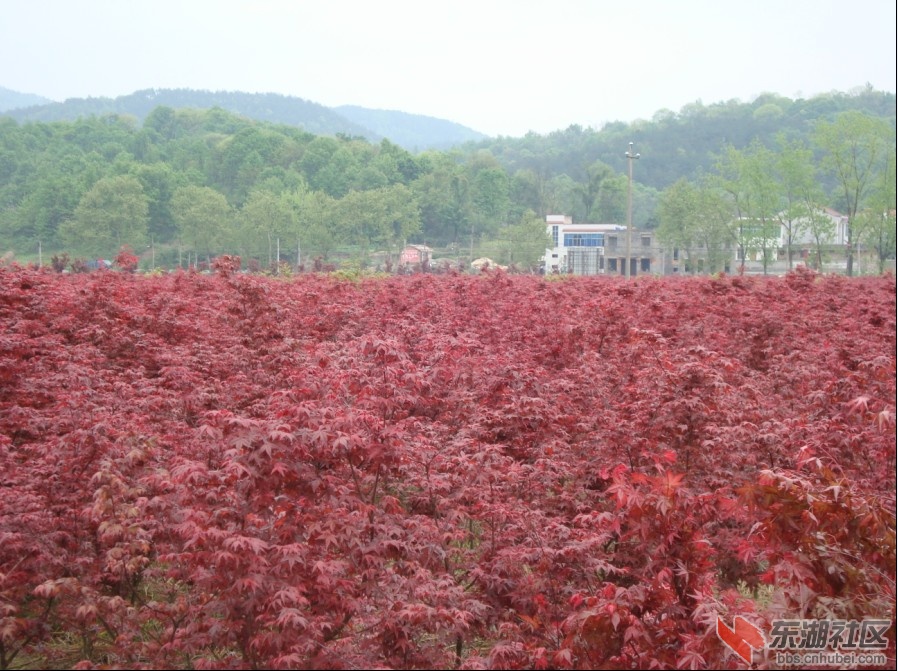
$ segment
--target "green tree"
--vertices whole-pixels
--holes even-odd
[[[155,107],[146,117],[143,125],[144,129],[154,133],[151,137],[157,138],[162,141],[168,141],[174,139],[183,133],[183,128],[179,127],[176,117],[176,111],[170,107],[161,105]]]
[[[808,217],[804,223],[805,229],[811,238],[813,245],[813,260],[811,264],[817,271],[823,269],[823,251],[835,241],[835,231],[831,217],[818,205],[819,201],[812,195],[806,198]]]
[[[489,164],[484,167],[475,164],[473,174],[469,179],[467,192],[470,198],[471,214],[469,221],[470,225],[470,242],[472,251],[476,240],[483,235],[491,235],[496,233],[501,225],[506,223],[511,204],[510,197],[510,181],[506,172],[490,158]],[[482,163],[483,158],[479,158],[477,163]]]
[[[409,185],[414,197],[419,204],[422,228],[422,238],[433,244],[457,244],[467,228],[470,214],[469,182],[464,170],[453,157],[445,153],[431,151],[419,156],[421,174]]]
[[[896,258],[896,148],[893,141],[887,149],[884,165],[871,189],[868,207],[859,213],[857,221],[859,238],[863,244],[876,252],[877,272],[884,273],[887,260]]]
[[[717,158],[715,164],[716,174],[713,178],[718,186],[727,194],[731,202],[735,217],[732,223],[731,230],[737,246],[737,256],[742,267],[748,257],[752,243],[754,224],[750,223],[753,205],[752,201],[753,195],[747,175],[750,171],[749,162],[744,153],[732,145],[728,145]]]
[[[552,178],[547,168],[521,168],[514,173],[511,183],[511,195],[513,203],[520,211],[519,216],[530,210],[542,216],[563,211],[558,205],[555,191],[551,185]]]
[[[697,189],[686,178],[682,178],[662,192],[659,204],[659,216],[660,224],[657,230],[657,235],[660,242],[673,251],[675,257],[685,253],[694,271],[695,267],[695,259],[698,242],[695,227],[695,213],[699,206],[699,197]]]
[[[132,174],[140,181],[148,200],[148,233],[155,242],[169,242],[175,237],[177,230],[171,210],[171,202],[175,189],[184,181],[182,176],[175,171],[170,164],[162,162],[155,162],[148,164],[135,164],[132,169]]]
[[[74,213],[74,218],[63,223],[60,227],[60,235],[64,244],[82,252],[98,255],[114,256],[124,244],[130,245],[136,249],[141,249],[147,244],[148,200],[138,179],[130,175],[120,175],[101,179],[82,197]]]
[[[211,188],[192,185],[178,188],[172,198],[172,212],[177,229],[180,243],[196,254],[204,254],[210,263],[213,252],[221,251],[223,242],[231,232],[232,210],[224,195]]]
[[[614,223],[625,224],[627,217],[627,199],[628,179],[626,175],[620,174],[612,174],[603,181],[595,211],[599,221],[603,223]],[[634,184],[633,200],[634,214],[634,227],[639,227],[640,193],[638,185]]]
[[[273,170],[286,167],[287,158],[292,156],[291,150],[293,142],[282,133],[273,128],[250,126],[242,129],[230,136],[217,147],[215,183],[229,198],[232,203],[242,204],[250,192],[265,178],[266,174]]]
[[[731,226],[733,219],[732,205],[723,192],[710,180],[703,180],[696,184],[691,183],[684,178],[662,192],[659,204],[659,226],[657,230],[658,239],[666,246],[685,252],[691,272],[695,273],[703,263],[703,258],[707,261],[705,269],[709,272],[725,270],[730,251],[729,244],[733,236]]]
[[[471,193],[472,203],[477,213],[483,220],[487,230],[491,227],[505,222],[510,206],[510,200],[509,179],[504,170],[498,167],[494,167],[478,171],[471,181]]]
[[[29,191],[17,209],[9,228],[9,233],[16,239],[29,245],[41,241],[44,245],[55,246],[62,243],[59,233],[61,227],[65,222],[74,218],[75,211],[85,192],[85,188],[79,173],[61,174],[55,173],[36,180],[33,189]]]
[[[336,223],[338,201],[324,192],[303,190],[291,193],[288,197],[292,200],[296,216],[295,220],[297,240],[297,248],[306,259],[319,255],[327,260],[340,243],[340,231]],[[304,262],[300,255],[300,264],[309,265]]]
[[[846,234],[847,274],[852,276],[854,268],[854,247],[857,241],[856,220],[878,171],[882,171],[887,145],[894,135],[887,121],[855,111],[848,111],[838,115],[833,122],[820,122],[815,129],[814,138],[816,144],[823,152],[823,169],[835,178],[837,185],[837,192],[848,220]]]
[[[708,254],[708,272],[725,271],[732,254],[731,247],[734,237],[733,227],[734,215],[732,205],[722,191],[716,187],[712,180],[705,179],[700,182],[700,207],[697,228],[698,239],[704,244]],[[769,235],[769,228],[766,234]]]
[[[365,255],[376,245],[384,245],[391,252],[413,235],[419,232],[421,227],[420,212],[417,204],[410,190],[402,184],[368,191],[352,191],[340,200],[337,207],[338,221],[344,240],[355,246]]]
[[[551,237],[547,232],[545,219],[530,211],[525,213],[517,223],[502,226],[497,233],[481,246],[481,253],[503,264],[526,270],[535,270],[539,267],[540,259],[551,245]]]
[[[600,161],[596,161],[586,169],[585,181],[581,183],[577,183],[574,188],[574,192],[582,205],[583,221],[587,222],[591,221],[592,212],[603,189],[605,182],[613,176],[613,172],[610,167]]]
[[[382,170],[392,183],[399,181],[408,185],[422,173],[422,169],[418,162],[413,155],[401,147],[384,138],[380,144],[375,163],[379,165],[388,166]],[[395,175],[391,174],[395,169]]]
[[[307,182],[312,189],[323,191],[332,197],[339,198],[347,194],[361,174],[361,163],[354,153],[355,143],[350,140],[340,140],[328,137],[316,137],[304,149],[299,165]]]
[[[378,146],[374,147],[364,144],[359,144],[363,159],[363,163],[353,181],[354,188],[361,190],[373,189],[400,183],[408,185],[420,174],[420,170],[411,154],[384,138]]]
[[[822,195],[809,195],[820,193],[816,176],[812,150],[801,141],[795,140],[790,141],[782,133],[778,138],[779,151],[776,161],[776,176],[780,183],[783,202],[783,207],[779,210],[777,217],[782,229],[789,269],[793,269],[794,245],[803,233],[809,230],[809,223],[815,207],[808,202],[822,203]]]
[[[740,180],[744,183],[743,192],[747,196],[745,202],[747,209],[745,213],[746,221],[742,223],[743,238],[748,249],[761,253],[763,272],[767,274],[770,261],[775,259],[780,237],[779,223],[783,200],[782,185],[776,174],[776,155],[756,140],[752,142],[742,153]]]
[[[422,175],[412,183],[411,189],[420,207],[423,235],[431,242],[437,244],[446,244],[456,241],[457,233],[453,224],[451,214],[451,194],[448,177],[444,174],[434,172]]]
[[[98,154],[86,154],[79,148],[64,141],[58,128],[56,133],[45,139],[48,143],[38,151],[36,141],[26,135],[17,153],[19,159],[13,159],[8,180],[0,180],[0,194],[8,215],[6,233],[16,245],[22,244],[32,249],[40,241],[45,249],[61,247],[60,227],[63,223],[74,218],[75,210],[84,195],[103,175],[107,167]]]
[[[260,234],[267,244],[268,266],[272,267],[275,249],[282,238],[285,244],[293,232],[295,213],[288,199],[270,191],[257,189],[250,193],[240,212],[240,221],[242,229],[252,237],[258,237]]]

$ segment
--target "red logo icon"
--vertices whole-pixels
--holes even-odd
[[[734,629],[730,629],[718,616],[717,625],[717,634],[721,641],[742,658],[748,664],[752,664],[752,649],[760,650],[767,644],[762,631],[739,615],[734,617]]]

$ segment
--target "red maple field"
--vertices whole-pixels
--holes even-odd
[[[233,273],[225,262],[216,273],[143,276],[111,271],[69,275],[15,267],[0,269],[0,668],[745,668],[715,634],[715,623],[741,615],[763,629],[775,618],[895,619],[896,509],[896,285],[893,277],[828,277],[801,270],[782,278],[544,278],[492,272],[478,276],[420,275],[350,281],[316,273],[285,280]],[[886,654],[895,668],[895,624]]]

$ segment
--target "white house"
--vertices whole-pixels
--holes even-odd
[[[848,236],[848,217],[830,208],[821,208],[814,213],[813,217],[819,217],[820,223],[818,229],[824,232],[821,243],[842,247],[847,244]],[[793,240],[793,244],[799,247],[806,248],[817,243],[809,219],[798,220],[798,231]],[[785,245],[786,235],[785,227],[783,227],[782,244]]]
[[[564,215],[548,215],[546,219],[547,230],[552,240],[552,247],[546,250],[544,258],[544,269],[547,274],[555,273],[581,275],[612,274],[625,275],[627,252],[627,226],[615,224],[573,223],[572,217]],[[634,228],[630,233],[630,276],[659,271],[659,260],[664,255],[656,245],[654,234],[650,231],[641,231]],[[660,266],[663,273],[663,261]]]
[[[736,237],[730,244],[733,250],[733,259],[738,264],[751,261],[764,262],[765,256],[768,263],[776,261],[780,250],[784,245],[783,240],[786,228],[773,219],[764,222],[750,217],[743,217],[734,221],[731,227]]]
[[[552,237],[552,248],[546,250],[544,261],[545,273],[554,273],[586,275],[600,274],[606,272],[604,259],[607,233],[625,231],[627,227],[611,224],[574,224],[570,215],[549,215],[546,217],[547,231]]]

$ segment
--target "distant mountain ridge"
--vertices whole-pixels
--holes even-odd
[[[10,110],[19,108],[49,104],[55,102],[47,98],[34,94],[19,92],[0,86],[0,113]]]
[[[392,110],[378,110],[349,105],[333,108],[340,114],[351,121],[370,129],[409,150],[426,149],[448,149],[452,146],[466,142],[475,142],[489,138],[485,134],[447,120]],[[447,138],[447,141],[435,142],[434,138]]]
[[[19,122],[36,121],[70,121],[80,117],[119,114],[135,116],[141,123],[157,106],[206,109],[216,107],[256,120],[295,126],[317,135],[335,135],[360,136],[376,143],[385,138],[408,150],[445,149],[470,141],[486,139],[486,135],[447,120],[395,111],[373,110],[357,106],[330,108],[301,98],[271,93],[213,92],[188,89],[147,89],[114,98],[72,98],[60,103],[43,98],[0,88],[0,113]]]

